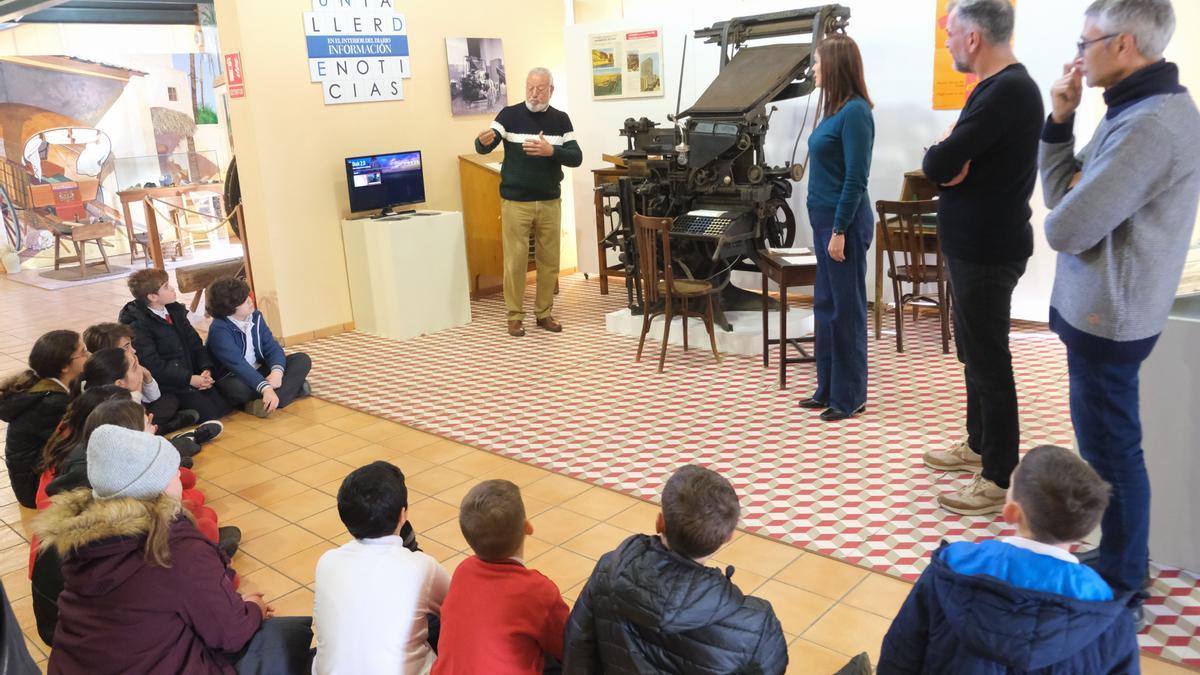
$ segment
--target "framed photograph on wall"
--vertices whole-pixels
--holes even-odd
[[[508,105],[505,67],[503,59],[502,42],[500,38],[446,38],[447,57],[452,115],[494,114]]]

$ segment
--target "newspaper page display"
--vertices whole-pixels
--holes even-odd
[[[614,32],[589,35],[589,42],[591,53],[593,100],[620,98],[654,97],[663,95],[663,53],[661,28]]]

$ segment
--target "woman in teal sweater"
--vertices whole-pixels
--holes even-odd
[[[834,35],[819,43],[814,58],[815,84],[821,88],[821,120],[809,138],[810,166],[807,204],[818,267],[814,295],[817,390],[799,405],[804,409],[823,409],[821,420],[834,421],[854,417],[865,410],[867,383],[867,330],[866,285],[867,256],[874,231],[874,219],[867,192],[867,184],[874,138],[872,107],[864,81],[862,58],[855,41],[844,35]]]

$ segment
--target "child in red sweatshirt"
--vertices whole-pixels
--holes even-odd
[[[507,480],[488,480],[474,487],[464,498],[460,507],[459,523],[463,534],[475,554],[460,563],[454,574],[442,608],[438,656],[432,671],[433,675],[451,675],[487,672],[495,675],[542,674],[548,662],[556,668],[562,657],[565,624],[569,611],[555,583],[537,571],[526,567],[523,559],[525,537],[533,533],[518,487]]]

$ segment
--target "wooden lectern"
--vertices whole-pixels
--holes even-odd
[[[503,241],[501,227],[500,164],[503,160],[503,152],[494,152],[487,155],[471,154],[459,156],[460,179],[463,208],[463,220],[466,240],[470,295],[471,299],[476,299],[480,296],[503,292]],[[536,269],[531,247],[528,271]]]

